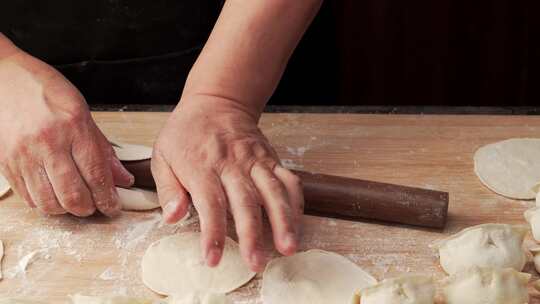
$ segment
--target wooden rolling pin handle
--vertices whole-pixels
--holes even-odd
[[[448,208],[448,193],[356,179],[320,174],[316,174],[300,171],[294,171],[302,180],[304,189],[305,207],[306,214],[354,220],[365,219],[371,219],[434,228],[443,228],[446,224]],[[150,160],[122,162],[125,166],[135,177],[135,186],[150,188],[155,188],[155,183],[150,171]]]
[[[347,219],[370,219],[435,228],[443,228],[447,220],[449,197],[449,193],[384,183],[299,171],[294,171],[303,181],[306,214],[321,215]]]

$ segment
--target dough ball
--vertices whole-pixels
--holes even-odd
[[[474,156],[474,165],[476,174],[484,185],[493,191],[506,197],[520,199],[534,199],[537,193],[533,190],[533,186],[540,180],[540,139],[524,138],[518,138],[514,139],[509,139],[484,146],[478,149]]]
[[[540,207],[535,207],[526,211],[525,210],[524,216],[528,223],[530,224],[533,237],[536,241],[540,241]]]
[[[212,268],[206,266],[200,247],[200,233],[189,232],[163,238],[151,244],[142,258],[142,280],[147,287],[160,294],[167,295],[181,295],[193,293],[226,293],[232,291],[248,282],[255,276],[254,272],[250,271],[241,258],[238,245],[230,238],[226,239],[223,256],[219,266]]]
[[[118,193],[121,206],[123,210],[132,210],[137,211],[150,210],[155,209],[160,207],[159,200],[156,192],[135,188],[126,189],[124,188],[116,187]]]
[[[528,303],[529,297],[527,289],[527,284],[531,277],[530,274],[518,272],[510,268],[501,269],[489,268],[481,268],[475,267],[448,277],[443,284],[443,296],[446,300],[445,304],[521,304]]]
[[[8,193],[11,188],[11,187],[7,180],[4,176],[0,174],[0,198],[6,194]]]
[[[311,250],[291,256],[276,258],[269,262],[264,272],[261,291],[263,303],[268,304],[314,304],[349,303],[355,291],[372,285],[377,282],[372,276],[344,257],[335,253],[318,250]]]
[[[522,226],[503,224],[483,224],[465,229],[455,235],[439,242],[435,245],[439,248],[440,262],[443,269],[449,274],[454,274],[475,266],[479,267],[512,268],[518,271],[522,270],[527,260],[525,251],[523,249],[523,242],[528,229]]]
[[[384,280],[373,286],[365,288],[356,294],[353,304],[433,304],[436,290],[432,277],[417,275],[407,275],[401,277]]]
[[[118,159],[122,161],[139,161],[144,160],[151,159],[153,150],[152,148],[147,146],[141,145],[124,143],[118,142],[114,142],[112,146]]]

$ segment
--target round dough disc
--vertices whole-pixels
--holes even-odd
[[[5,177],[0,174],[0,198],[6,194],[10,189],[11,188],[9,183],[8,182],[5,178]]]
[[[150,210],[155,209],[160,207],[158,197],[156,192],[150,191],[145,190],[137,188],[132,188],[128,189],[117,187],[117,190],[122,208],[122,210],[133,210],[137,211]]]
[[[200,248],[200,233],[189,232],[163,238],[151,244],[145,253],[142,260],[142,280],[147,287],[160,294],[167,295],[198,293],[228,293],[250,281],[256,274],[248,269],[241,257],[237,243],[227,237],[222,259],[219,265],[213,268],[206,266]]]
[[[71,297],[72,301],[72,304],[153,304],[154,302],[150,300],[142,299],[138,299],[125,296],[86,296],[77,294]]]
[[[118,142],[113,143],[113,148],[119,160],[124,161],[137,161],[149,159],[152,157],[152,153],[153,149],[150,147],[142,145],[124,143]]]
[[[474,156],[474,160],[475,172],[483,184],[494,192],[510,198],[521,199],[534,199],[537,193],[532,189],[540,180],[540,139],[524,138],[516,138],[490,144],[482,147],[477,150]]]
[[[354,292],[377,283],[376,279],[355,264],[344,257],[334,253],[320,250],[310,250],[288,257],[276,258],[269,263],[264,271],[261,294],[264,304],[317,304],[340,303],[350,303]]]

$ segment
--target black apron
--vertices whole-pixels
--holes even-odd
[[[224,0],[97,0],[85,1],[63,0],[16,0],[6,1],[0,7],[0,30],[20,48],[32,55],[54,66],[79,88],[88,101],[94,103],[176,103],[188,73],[205,42],[218,16]]]

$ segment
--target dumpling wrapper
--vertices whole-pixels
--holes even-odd
[[[160,207],[159,200],[156,192],[141,189],[137,188],[131,188],[127,189],[118,187],[116,187],[119,197],[120,202],[123,210],[132,210],[137,211],[150,210],[155,209]]]
[[[78,294],[71,296],[72,304],[149,304],[166,303],[162,301],[155,302],[148,300],[133,298],[124,296],[105,296],[101,297],[91,296],[86,296]]]
[[[232,301],[224,294],[219,294],[212,293],[208,294],[204,294],[200,295],[196,294],[191,294],[179,296],[174,296],[167,298],[166,303],[169,304],[232,304]]]
[[[2,175],[0,173],[0,198],[2,197],[10,191],[11,187],[9,183],[6,178]]]
[[[200,233],[191,232],[169,236],[152,243],[146,251],[142,259],[142,279],[144,284],[154,292],[165,295],[180,295],[192,293],[227,293],[236,289],[251,280],[256,275],[245,264],[240,254],[238,244],[231,239],[226,238],[222,259],[219,265],[213,268],[206,266],[200,247]]]
[[[0,304],[45,304],[45,302],[43,302],[31,300],[16,298],[0,298]]]
[[[152,147],[141,145],[135,144],[131,144],[119,142],[114,142],[112,146],[118,159],[122,161],[139,161],[144,160],[151,159],[153,150]]]
[[[521,304],[528,303],[529,299],[527,285],[532,275],[526,273],[522,273],[510,268],[501,269],[489,268],[479,268],[475,267],[451,276],[443,282],[443,296],[447,304]]]
[[[352,304],[428,304],[433,304],[435,296],[436,290],[434,282],[431,277],[420,275],[406,275],[401,277],[384,280],[373,286],[365,288],[359,292],[357,292],[353,300]]]
[[[76,294],[77,295],[71,296],[72,304],[233,304],[224,294],[204,294],[200,295],[196,294],[189,294],[181,296],[176,296],[165,298],[167,299],[153,300],[135,298],[124,296],[87,296]]]
[[[338,254],[321,250],[310,250],[292,256],[276,258],[269,262],[264,272],[261,291],[263,303],[268,304],[317,304],[340,303],[350,303],[351,298],[356,291],[377,283],[376,279],[346,258]]]
[[[540,179],[540,139],[526,138],[514,138],[490,144],[482,147],[477,150],[474,156],[474,162],[475,172],[483,184],[494,192],[510,198],[521,199],[534,199],[537,193],[531,189]]]
[[[523,247],[524,238],[529,229],[527,227],[519,225],[497,224],[483,224],[467,228],[456,234],[444,240],[438,242],[434,245],[439,249],[440,263],[443,268],[449,275],[461,272],[473,267],[483,267],[512,268],[520,272],[526,263],[527,257]]]

